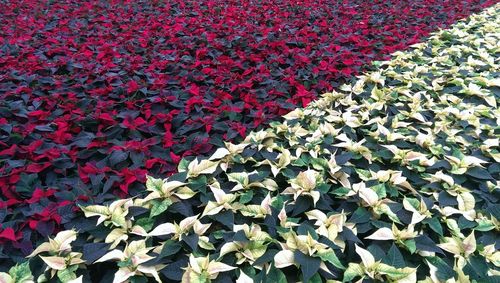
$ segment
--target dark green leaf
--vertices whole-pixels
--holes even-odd
[[[468,170],[466,173],[468,175],[481,180],[495,180],[495,178],[493,178],[487,170],[479,167],[473,167],[469,169]]]
[[[105,255],[108,251],[110,244],[104,243],[89,243],[84,245],[83,246],[83,254],[82,259],[86,261],[87,263],[91,263]]]
[[[426,235],[422,234],[415,238],[416,248],[421,251],[423,251],[434,252],[443,254],[443,252],[436,244],[433,240]]]
[[[445,281],[455,276],[456,276],[456,272],[444,261],[441,258],[437,257],[427,257],[426,260],[431,264],[437,268],[437,270],[436,274],[437,278],[443,281]]]
[[[253,265],[260,265],[272,261],[275,255],[278,251],[279,250],[273,249],[268,249],[265,253],[254,262]]]
[[[321,263],[321,259],[313,257],[306,255],[301,252],[297,250],[297,251],[294,252],[294,258],[295,262],[299,264],[302,274],[302,278],[303,282],[308,282],[308,281],[319,269]]]
[[[434,218],[426,219],[422,222],[430,226],[430,228],[441,236],[443,236],[443,230],[441,225],[437,217],[432,217]]]
[[[262,279],[262,283],[286,283],[288,282],[285,275],[282,271],[278,269],[273,265],[267,274],[265,274],[265,271],[262,271],[263,275],[264,273],[265,275]]]
[[[470,276],[471,278],[472,279],[480,281],[485,279],[489,277],[487,274],[489,269],[486,261],[484,257],[476,256],[472,255],[474,256],[470,256],[467,260],[467,263],[463,269],[463,270],[465,274]]]
[[[364,207],[358,207],[354,212],[350,218],[348,222],[357,223],[365,223],[370,221],[371,215]]]
[[[244,204],[245,204],[251,201],[253,197],[253,190],[248,190],[241,194],[239,199],[239,203]]]
[[[403,256],[400,251],[398,247],[393,243],[387,254],[387,257],[383,259],[383,262],[389,265],[397,268],[401,268],[406,267],[406,264]]]
[[[161,258],[167,257],[171,255],[176,254],[182,247],[182,246],[179,242],[175,241],[169,239],[165,242],[163,247],[158,257]]]

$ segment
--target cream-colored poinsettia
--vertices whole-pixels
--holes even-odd
[[[210,281],[216,279],[220,272],[226,272],[237,268],[221,262],[215,261],[210,259],[209,254],[205,257],[196,257],[191,254],[189,258],[189,263],[187,268],[185,268],[185,272],[183,273],[182,280],[183,283],[205,283]]]
[[[380,228],[372,234],[364,239],[379,240],[394,240],[399,246],[407,248],[407,244],[405,241],[413,239],[419,234],[414,230],[414,225],[410,224],[407,228],[399,229],[394,223],[391,229],[386,227]],[[413,249],[409,251],[413,253]]]
[[[273,179],[267,178],[259,182],[250,182],[251,177],[259,175],[257,171],[254,171],[250,173],[244,172],[237,172],[227,173],[228,180],[237,184],[231,190],[231,192],[242,190],[246,190],[250,189],[261,188],[266,189],[270,191],[274,191],[278,189],[278,185]]]
[[[295,251],[299,251],[307,256],[316,257],[321,259],[320,268],[321,269],[329,273],[331,272],[325,263],[328,262],[341,269],[346,269],[339,260],[333,250],[327,245],[319,242],[313,238],[310,234],[306,235],[297,235],[295,232],[291,231],[280,235],[287,241],[284,243],[280,242],[282,249],[274,257],[274,263],[277,268],[284,268],[293,265],[300,265],[295,261],[295,257],[294,255]]]
[[[442,249],[452,254],[456,257],[462,257],[467,258],[476,251],[477,246],[475,236],[473,231],[471,234],[463,239],[455,237],[444,237],[442,241],[438,246]]]
[[[323,182],[320,172],[310,169],[299,173],[296,178],[291,179],[289,182],[291,186],[287,188],[283,191],[283,194],[288,194],[293,195],[295,201],[299,196],[304,195],[310,196],[313,200],[315,205],[319,199],[321,195],[319,191],[315,190],[317,186]]]
[[[240,265],[246,262],[253,264],[255,260],[262,256],[267,251],[267,246],[272,240],[269,234],[263,231],[259,225],[253,224],[250,226],[246,224],[241,225],[234,225],[233,230],[234,232],[243,231],[248,241],[237,241],[225,243],[220,250],[220,258],[229,253],[234,253],[237,259],[236,264]],[[256,266],[257,268],[261,268],[260,266]]]
[[[199,214],[194,216],[188,217],[182,220],[178,223],[168,223],[170,222],[160,224],[154,228],[150,232],[146,232],[143,228],[139,226],[135,226],[131,233],[142,236],[149,237],[161,236],[168,235],[172,235],[171,238],[173,240],[182,240],[183,236],[187,234],[192,230],[199,236],[203,236],[206,231],[210,228],[211,224],[205,224],[201,223],[198,218]]]
[[[95,205],[80,207],[84,213],[86,217],[91,217],[98,216],[97,225],[98,225],[104,222],[104,225],[109,226],[122,227],[126,227],[127,225],[126,215],[128,214],[128,208],[133,205],[133,199],[123,199],[112,202],[109,206]]]
[[[391,209],[388,204],[392,203],[392,201],[386,198],[380,198],[377,193],[372,189],[365,186],[367,185],[363,182],[352,185],[352,190],[355,194],[353,195],[358,195],[361,201],[362,206],[370,208],[374,215],[377,218],[384,214],[388,216],[391,220],[397,223],[400,223],[400,221],[395,213]]]
[[[280,211],[278,215],[278,218],[280,222],[280,226],[284,228],[290,228],[298,225],[296,222],[290,221],[289,220],[284,206]]]
[[[366,176],[362,174],[359,176],[363,181],[376,180],[381,183],[387,183],[394,186],[402,188],[416,194],[416,191],[407,180],[407,178],[403,176],[403,172],[394,170],[379,170],[375,172],[370,170]]]
[[[280,171],[287,167],[292,161],[292,158],[291,153],[288,149],[280,147],[276,149],[280,152],[277,157],[277,161],[274,161],[266,159],[256,164],[258,166],[265,165],[269,165],[271,169],[271,173],[276,177]]]
[[[229,193],[225,193],[220,187],[219,183],[215,182],[209,186],[214,196],[215,201],[209,201],[205,207],[202,216],[213,215],[217,214],[224,209],[227,210],[231,210],[233,202],[236,200],[237,196],[234,194]]]
[[[232,209],[237,212],[240,213],[245,216],[255,218],[264,218],[268,215],[270,215],[272,211],[271,209],[271,205],[272,199],[269,193],[267,195],[262,201],[260,205],[256,204],[245,205],[238,202],[237,202],[232,205]]]
[[[393,160],[401,162],[402,165],[409,165],[409,163],[414,161],[418,161],[421,166],[432,166],[435,162],[435,158],[429,158],[423,153],[415,151],[405,149],[401,149],[393,145],[381,145],[390,151],[394,154]]]
[[[353,280],[356,278],[360,278],[358,282],[362,282],[365,277],[384,282],[412,283],[417,282],[417,269],[408,267],[402,268],[398,268],[376,261],[372,254],[369,251],[355,245],[356,253],[361,257],[361,263],[350,263],[344,273],[344,282]]]
[[[44,242],[31,253],[28,257],[33,257],[37,255],[42,259],[47,266],[46,270],[50,270],[51,278],[67,269],[71,269],[73,271],[67,272],[67,276],[74,277],[74,271],[85,262],[82,258],[83,254],[78,252],[73,252],[71,249],[71,243],[77,239],[77,233],[74,229],[60,232],[52,239],[49,238],[49,242]]]
[[[143,265],[155,257],[147,254],[155,247],[147,247],[146,240],[139,240],[137,241],[133,241],[127,244],[124,250],[116,249],[112,250],[97,260],[95,262],[117,261],[121,263],[119,268],[114,277],[113,283],[117,283],[126,282],[131,277],[137,275],[143,275],[153,277],[157,282],[161,282],[158,271],[165,267],[162,265],[148,266],[150,265]]]
[[[500,251],[499,251],[496,249],[494,244],[490,244],[492,245],[487,245],[482,249],[478,252],[483,256],[484,256],[487,261],[492,263],[493,264],[497,267],[500,267]]]
[[[464,174],[469,168],[474,167],[485,167],[482,165],[488,163],[488,162],[473,156],[464,156],[460,158],[459,157],[451,156],[445,156],[446,160],[449,161],[452,167],[451,173],[459,175]]]
[[[316,209],[305,213],[308,219],[317,221],[313,224],[318,228],[315,231],[320,235],[324,236],[342,248],[345,248],[345,242],[337,238],[338,234],[343,231],[343,227],[346,226],[354,232],[356,231],[355,225],[352,223],[346,223],[347,219],[347,214],[342,212],[340,213],[332,213],[327,215],[321,211]]]
[[[410,224],[410,225],[414,225],[421,222],[422,221],[427,218],[431,218],[432,217],[432,213],[428,210],[427,206],[423,200],[421,201],[418,200],[413,198],[405,197],[403,200],[403,205],[404,209],[411,212],[412,214],[412,218]]]
[[[136,205],[150,207],[145,204],[148,202],[155,199],[169,199],[173,202],[188,199],[193,197],[196,193],[194,192],[186,186],[185,187],[186,183],[178,181],[170,181],[167,179],[156,179],[150,176],[147,176],[146,189],[152,192],[143,199],[139,199],[136,201]]]
[[[353,141],[344,134],[339,135],[335,138],[343,142],[336,144],[335,145],[335,146],[344,148],[351,152],[356,153],[362,155],[370,164],[372,161],[372,155],[370,149],[362,145],[366,142],[365,138],[360,141],[356,142]]]

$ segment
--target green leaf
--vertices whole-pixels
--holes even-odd
[[[419,251],[423,251],[432,252],[442,253],[442,251],[437,245],[430,237],[425,234],[422,234],[414,238],[416,245],[416,246]]]
[[[311,235],[311,236],[314,240],[318,240],[319,237],[314,227],[310,225],[309,226],[307,222],[303,222],[297,229],[297,233],[300,235]]]
[[[331,250],[325,253],[318,253],[318,254],[321,259],[321,260],[329,262],[339,269],[346,269],[346,267],[342,264],[333,250]]]
[[[390,278],[396,280],[402,279],[406,277],[415,272],[415,269],[407,267],[408,268],[395,268],[395,267],[384,264],[379,264],[377,267],[377,271],[381,273],[381,274],[385,274]]]
[[[181,172],[186,171],[188,170],[188,166],[190,162],[191,161],[187,161],[189,160],[183,158],[179,163],[178,167],[178,171]]]
[[[406,200],[411,206],[417,210],[419,210],[420,204],[419,200],[418,200],[414,198],[409,197],[407,198],[406,199]]]
[[[118,267],[128,267],[133,265],[132,258],[128,258],[127,260],[123,261],[121,261],[117,263]]]
[[[237,183],[243,186],[244,187],[248,185],[249,183],[249,175],[245,172],[236,172],[232,173],[229,173],[227,174],[228,178],[229,181]]]
[[[437,257],[427,257],[426,260],[435,267],[437,268],[436,277],[441,280],[445,281],[456,276],[456,272],[444,261],[441,258]]]
[[[319,273],[315,273],[313,277],[309,280],[309,283],[323,283],[323,282]]]
[[[68,269],[60,270],[57,273],[57,275],[58,279],[62,282],[67,282],[76,279],[77,277],[73,269],[71,268],[66,268]],[[21,281],[17,281],[15,282],[19,282]],[[76,266],[74,267],[79,267],[77,266]]]
[[[332,191],[331,190],[331,194],[342,197],[343,196],[347,195],[351,190],[351,189],[345,187],[341,187],[336,189]]]
[[[150,217],[154,217],[159,215],[168,209],[169,206],[173,203],[172,200],[171,200],[167,198],[162,201],[154,200],[152,200],[152,205],[150,215]]]
[[[130,283],[147,283],[148,281],[147,277],[143,276],[135,275],[136,276],[132,276],[129,280],[130,280]]]
[[[271,206],[278,210],[281,210],[283,208],[284,204],[284,197],[285,196],[279,195],[271,201]]]
[[[414,239],[411,239],[403,241],[403,243],[410,253],[413,254],[416,250],[416,244]]]
[[[353,281],[353,279],[359,276],[363,276],[364,272],[363,268],[360,264],[354,263],[349,263],[348,267],[347,268],[344,273],[343,282],[349,282]]]
[[[468,175],[481,180],[495,180],[495,178],[491,176],[491,174],[485,169],[478,167],[473,167],[469,169],[468,170],[466,173]]]
[[[387,257],[382,261],[385,263],[391,266],[393,266],[397,268],[402,268],[406,266],[406,264],[402,254],[395,244],[393,243],[387,254]]]
[[[15,190],[16,190],[16,192],[22,195],[27,197],[31,196],[33,192],[39,183],[40,178],[39,180],[38,174],[29,174],[21,173],[20,177],[19,182],[17,182]]]
[[[151,218],[146,216],[147,217],[144,217],[140,218],[135,221],[135,225],[137,225],[143,228],[144,228],[145,231],[148,232],[152,229],[154,225],[155,219]]]
[[[167,257],[171,255],[176,254],[182,247],[182,246],[179,242],[175,241],[169,239],[165,242],[163,247],[158,257],[161,258]]]
[[[426,219],[423,222],[423,223],[429,225],[430,228],[441,236],[443,236],[443,230],[441,225],[440,222],[437,217],[432,217],[434,218]]]
[[[350,218],[348,222],[357,223],[365,223],[370,221],[371,216],[370,212],[363,207],[358,207],[354,212]]]
[[[152,190],[161,191],[163,184],[164,183],[162,179],[157,179],[150,176],[147,176],[146,187],[148,190]]]
[[[288,282],[284,273],[279,269],[278,269],[273,265],[270,269],[269,271],[264,277],[262,282],[265,283],[286,283]]]
[[[311,161],[311,165],[312,165],[314,169],[318,170],[322,170],[329,169],[329,166],[328,161],[323,158],[313,158]]]
[[[25,262],[16,265],[11,268],[10,267],[9,273],[15,281],[16,282],[20,282],[20,283],[33,279],[33,276],[30,269],[29,265],[29,261],[25,261]]]
[[[476,256],[470,256],[467,261],[467,263],[463,269],[464,273],[470,276],[472,280],[473,279],[481,281],[483,279],[484,279],[488,277],[488,271],[489,269],[486,261],[484,257]]]
[[[240,193],[239,203],[244,204],[248,203],[249,202],[253,199],[253,194],[254,196],[253,190],[248,190],[241,194]]]
[[[479,219],[481,220],[477,220],[478,225],[474,228],[474,230],[483,232],[493,230],[495,227],[494,223],[492,223],[492,221],[485,219]]]
[[[303,282],[308,282],[309,279],[318,271],[320,267],[321,261],[319,258],[312,257],[308,255],[306,255],[301,252],[297,250],[297,251],[294,252],[294,259],[296,263],[300,265],[300,269],[302,273],[302,278]]]
[[[196,178],[190,180],[188,184],[188,187],[195,192],[200,192],[204,194],[206,194],[207,190],[207,177],[203,175]]]
[[[385,198],[387,196],[386,191],[386,187],[384,183],[380,184],[370,187],[373,191],[374,190],[380,199]]]

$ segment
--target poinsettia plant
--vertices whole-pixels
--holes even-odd
[[[496,282],[500,275],[500,253],[498,249],[498,195],[500,174],[497,130],[500,82],[498,76],[499,9],[499,4],[432,36],[428,42],[415,45],[409,52],[397,52],[391,61],[378,62],[378,70],[360,76],[358,81],[326,94],[306,107],[294,110],[265,130],[253,132],[241,143],[227,143],[208,157],[185,158],[180,161],[177,173],[163,179],[148,176],[144,195],[81,207],[89,222],[74,223],[74,229],[61,232],[35,250],[30,266],[34,277],[57,280],[59,276],[74,280],[104,282],[180,281],[185,282],[432,282]],[[480,85],[483,91],[472,93],[461,91],[472,83]],[[69,274],[60,274],[64,264]]]
[[[173,173],[182,157],[210,153],[225,140],[242,140],[249,130],[261,127],[298,106],[305,106],[317,96],[348,80],[366,67],[368,63],[415,43],[437,27],[443,27],[496,1],[490,0],[444,1],[299,1],[252,1],[248,2],[217,0],[189,1],[87,1],[32,0],[0,2],[0,42],[0,218],[3,224],[0,231],[1,257],[20,256],[31,253],[34,243],[72,224],[78,204],[98,203],[141,193],[146,173],[165,176]],[[478,92],[485,87],[475,83],[463,89],[468,96]]]

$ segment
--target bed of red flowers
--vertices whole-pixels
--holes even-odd
[[[146,173],[164,176],[174,171],[182,156],[208,153],[223,141],[241,139],[248,131],[262,126],[297,106],[304,106],[318,95],[352,78],[371,62],[419,41],[431,31],[449,24],[498,1],[462,0],[326,0],[286,1],[257,0],[139,1],[108,0],[96,1],[27,0],[21,1],[0,1],[0,220],[0,257],[9,258],[25,255],[40,238],[54,233],[63,225],[70,226],[75,214],[75,202],[102,202],[116,197],[140,193]]]

